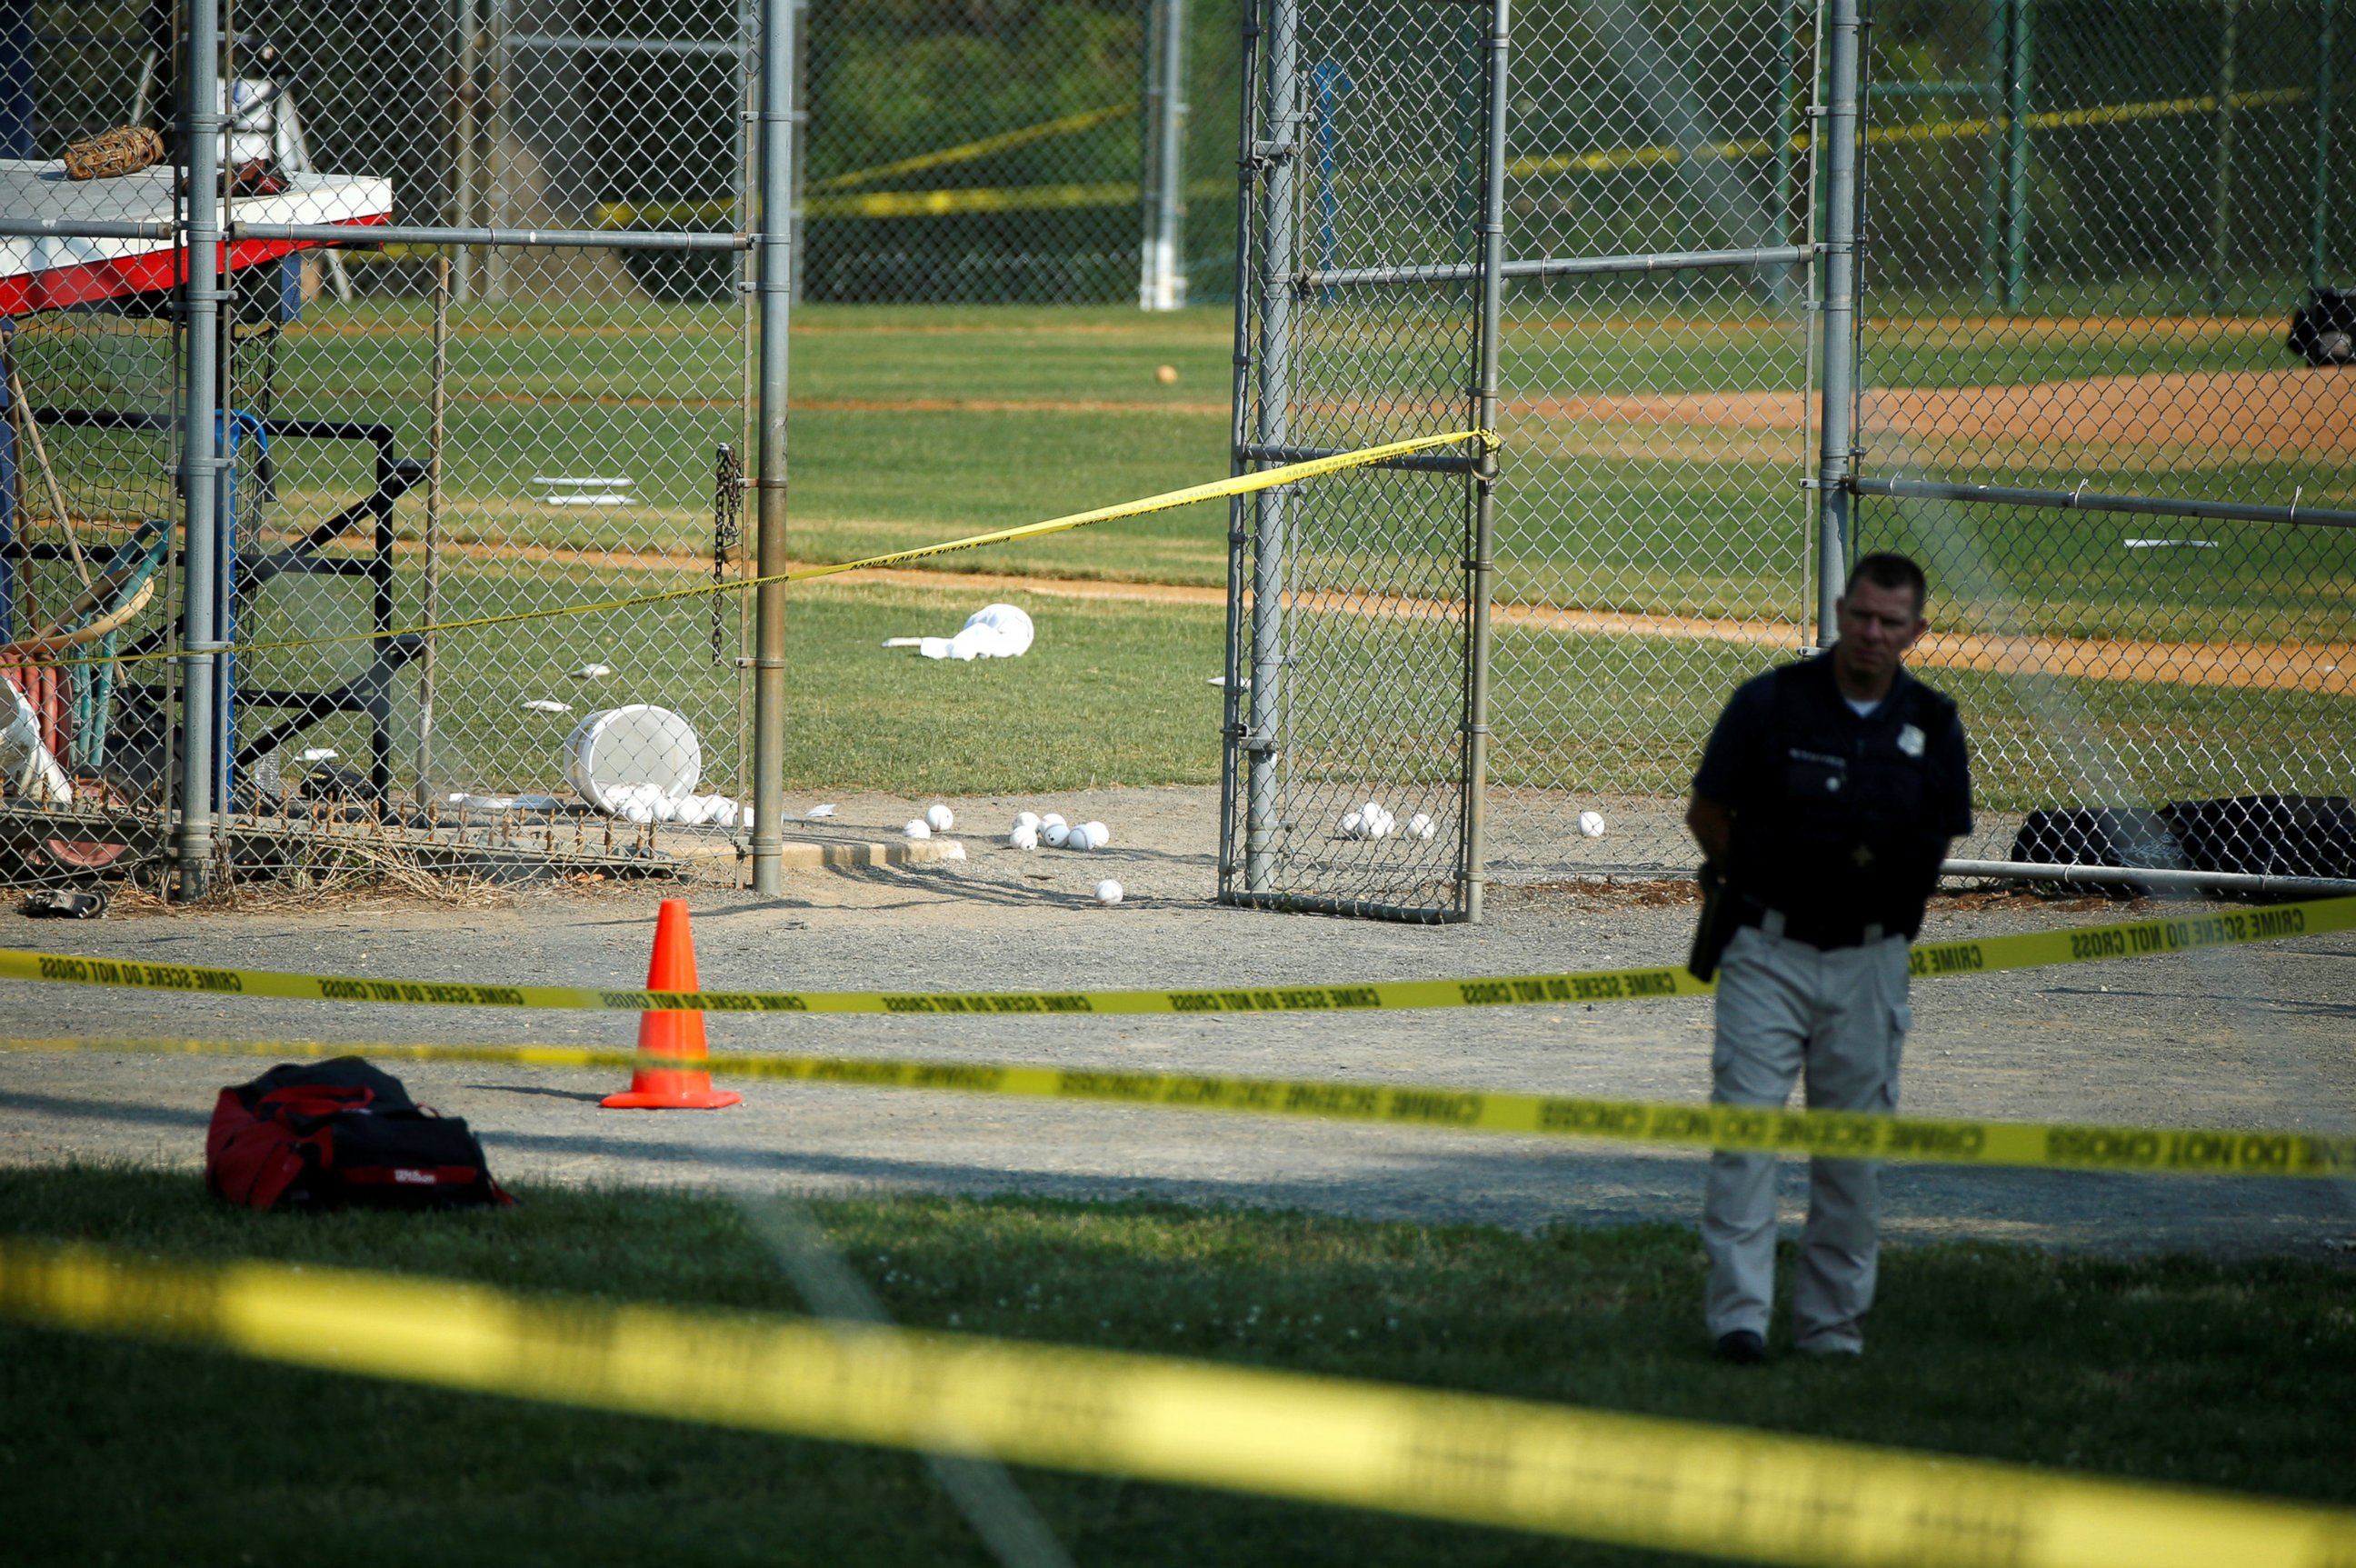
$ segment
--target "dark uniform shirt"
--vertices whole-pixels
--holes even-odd
[[[1890,693],[1869,714],[1858,715],[1838,691],[1829,652],[1755,677],[1737,690],[1712,732],[1694,782],[1696,795],[1724,804],[1733,812],[1732,847],[1724,873],[1730,889],[1751,905],[1783,911],[1790,936],[1830,948],[1857,942],[1869,924],[1889,934],[1916,935],[1947,842],[1972,831],[1966,742],[1954,703],[1901,670]]]

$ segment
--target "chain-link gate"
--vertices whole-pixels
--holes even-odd
[[[1437,0],[1342,5],[1267,0],[1247,35],[1234,441],[1237,471],[1413,436],[1488,428],[1494,402],[1498,159],[1502,143],[1489,134],[1504,78],[1503,10]],[[1478,918],[1482,673],[1493,457],[1469,441],[1464,455],[1440,453],[1240,500],[1232,512],[1220,888],[1226,901],[1430,918]]]
[[[1298,135],[1247,129],[1279,154],[1260,177],[1243,333],[1258,356],[1248,432],[1290,419],[1295,447],[1365,443],[1480,414],[1484,386],[1503,445],[1492,535],[1478,527],[1480,487],[1417,486],[1387,475],[1261,503],[1235,640],[1230,753],[1224,888],[1405,915],[1477,915],[1481,881],[1580,866],[1653,869],[1682,856],[1676,814],[1702,723],[1732,683],[1804,639],[1812,431],[1709,430],[1691,405],[1807,397],[1812,247],[1794,93],[1814,76],[1814,27],[1751,8],[1686,9],[1670,27],[1632,5],[1531,5],[1513,13],[1516,72],[1495,137],[1499,212],[1512,242],[1494,270],[1510,296],[1486,312],[1497,347],[1484,361],[1477,240],[1482,153],[1493,128],[1465,31],[1488,26],[1482,7],[1432,6],[1431,37],[1399,28],[1412,69],[1380,52],[1394,40],[1304,47]],[[1279,882],[1250,885],[1254,816],[1269,823]],[[1290,406],[1279,412],[1269,396],[1271,351],[1289,353]],[[1287,230],[1282,148],[1303,147]],[[1431,213],[1392,210],[1415,172]],[[1264,81],[1269,121],[1281,115],[1282,88]],[[1271,599],[1284,606],[1281,633],[1266,635]],[[1264,456],[1239,433],[1238,459]],[[1420,535],[1400,520],[1419,502]]]
[[[1802,6],[1694,0],[1544,0],[1515,8],[1516,78],[1508,168],[1511,261],[1503,381],[1506,462],[1499,510],[1492,867],[1499,876],[1532,881],[1565,872],[1685,869],[1693,853],[1679,817],[1706,726],[1736,683],[1806,645],[1811,610],[1808,564],[1818,433],[1813,421],[1816,278],[1809,136],[1818,62],[1815,16]]]

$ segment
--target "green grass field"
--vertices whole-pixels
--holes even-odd
[[[933,661],[880,645],[885,637],[951,631],[979,600],[948,577],[937,587],[820,582],[791,590],[785,780],[788,790],[963,794],[1216,780],[1221,700],[1206,680],[1221,671],[1224,611],[1216,605],[1008,595],[1033,613],[1040,636],[1021,660]],[[2345,727],[2348,700],[2331,693],[2054,677],[2037,685],[1970,671],[1937,671],[1932,678],[1964,704],[1975,743],[1976,800],[1985,809],[2013,811],[2052,802],[2054,774],[2127,770],[2164,800],[2208,793],[2219,751],[2251,774],[2331,789],[2333,757],[2314,741]],[[703,733],[709,771],[724,785],[738,716],[735,671],[709,659],[711,601],[693,599],[635,612],[636,636],[618,640],[594,617],[442,635],[436,750],[453,787],[488,789],[553,786],[562,741],[584,712],[659,697],[692,716]],[[1762,650],[1713,641],[1546,633],[1507,625],[1495,632],[1494,783],[1677,797],[1688,787],[1699,739],[1726,694],[1768,656]],[[1301,746],[1295,764],[1340,779],[1362,776],[1375,750],[1450,732],[1445,672],[1409,682],[1401,673],[1453,645],[1430,628],[1395,644],[1368,644],[1347,617],[1318,616],[1303,641],[1395,700],[1323,749]],[[354,674],[360,654],[344,649],[252,658],[249,672],[264,682],[325,683]],[[659,574],[582,574],[565,590],[585,600],[672,585]],[[498,578],[471,575],[444,586],[444,613],[461,617],[503,604]],[[359,758],[367,740],[357,717],[323,725],[314,739]],[[521,706],[535,695],[572,702],[574,712],[550,715]],[[584,683],[564,673],[590,662],[612,663],[615,674]],[[411,734],[414,709],[403,700],[395,729]],[[402,578],[402,603],[413,606],[414,579]]]
[[[825,1205],[829,1234],[900,1324],[1511,1396],[2345,1505],[2356,1499],[2341,1434],[2356,1384],[2356,1330],[2342,1271],[2315,1262],[2068,1260],[1997,1244],[1887,1249],[1871,1351],[1862,1362],[1729,1369],[1709,1360],[1698,1321],[1703,1267],[1697,1240],[1679,1227],[1511,1232],[1168,1206],[901,1198]],[[12,1563],[361,1561],[383,1564],[981,1563],[987,1556],[912,1455],[589,1413],[248,1363],[219,1354],[0,1326],[0,1486]],[[264,1218],[212,1204],[192,1174],[85,1170],[0,1172],[0,1196],[20,1233],[197,1261],[251,1256],[483,1281],[514,1290],[790,1314],[801,1304],[733,1208],[681,1194],[531,1189],[517,1209],[485,1216]],[[1209,1492],[1026,1470],[1017,1479],[1079,1563],[1637,1564],[1685,1559]]]
[[[1217,779],[1220,694],[1205,682],[1221,671],[1224,612],[1217,605],[1173,605],[1015,596],[1033,616],[1039,633],[1032,652],[1017,660],[937,661],[880,645],[887,636],[952,633],[980,600],[949,582],[937,588],[824,582],[794,588],[787,616],[788,682],[785,777],[787,789],[957,793],[1209,781]],[[659,701],[691,716],[701,735],[707,770],[724,788],[736,745],[737,671],[710,658],[712,600],[697,598],[630,611],[631,635],[617,638],[605,618],[564,618],[525,626],[440,633],[437,650],[435,754],[451,787],[486,790],[553,787],[563,741],[584,713],[629,702]],[[348,678],[366,661],[365,644],[249,658],[247,677],[261,684],[325,685]],[[505,579],[472,573],[444,585],[442,612],[451,619],[497,610],[509,603]],[[580,602],[676,586],[668,575],[573,574],[559,585]],[[354,758],[366,755],[365,723],[356,715],[329,720],[310,738]],[[396,733],[414,734],[413,684],[397,707]],[[566,674],[591,662],[609,664],[614,673],[584,682]],[[535,697],[571,703],[573,712],[550,714],[522,705]],[[404,574],[400,602],[413,613],[416,580]],[[342,601],[314,624],[343,623]],[[733,653],[735,616],[725,622]]]
[[[1225,476],[1231,326],[1222,306],[1152,317],[1125,309],[819,307],[796,314],[787,543],[797,562],[841,561],[1023,523]],[[937,596],[851,582],[792,591],[790,768],[798,783],[941,789],[993,788],[982,735],[1017,735],[1057,782],[1213,778],[1215,703],[1195,702],[1220,660],[1216,614],[1145,604],[1047,607],[1040,651],[1015,670],[930,671],[873,648],[883,636],[948,631],[999,590],[961,587],[961,573],[1009,573],[1219,588],[1227,575],[1227,508],[1215,503],[933,560]],[[688,305],[543,306],[506,301],[455,312],[442,516],[441,614],[459,618],[682,585],[710,572],[713,448],[743,443],[744,344],[734,307]],[[1496,587],[1500,602],[1786,622],[1805,614],[1810,463],[1797,432],[1682,431],[1672,419],[1612,433],[1529,408],[1506,418]],[[2160,641],[2306,641],[2327,664],[2350,636],[2356,533],[1869,500],[1859,505],[1861,542],[1915,550],[1933,565],[1943,628]],[[707,603],[444,638],[436,712],[455,786],[545,788],[570,718],[519,713],[522,700],[662,701],[691,714],[718,781],[736,775],[736,672],[712,660]],[[1654,638],[1581,638],[1501,627],[1498,779],[1649,793],[1676,789],[1719,696],[1767,655]],[[1806,348],[1794,321],[1622,320],[1608,297],[1523,300],[1506,344],[1508,387],[1547,396],[1788,390],[1800,382]],[[2263,322],[1961,324],[1951,300],[1886,306],[1905,320],[1866,335],[1870,383],[1951,386],[2148,371],[2283,369],[2278,334]],[[2063,680],[2063,710],[2158,792],[2210,793],[2315,778],[2312,736],[2346,730],[2349,699]],[[279,353],[278,413],[389,422],[405,456],[426,450],[427,312],[415,302],[316,306]],[[2277,457],[2179,454],[2167,473],[2143,472],[2092,451],[2065,477],[2022,469],[2023,455],[1991,442],[1948,442],[1940,462],[1973,479],[2346,502],[2349,475]],[[1320,508],[1294,585],[1444,595],[1447,505],[1399,512]],[[2079,784],[2052,771],[2051,717],[2004,682],[1973,677],[1993,803],[2040,803]],[[1452,397],[1430,341],[1408,313],[1312,342],[1330,385],[1419,385],[1437,419]],[[367,491],[373,456],[364,444],[282,440],[264,534],[284,535]],[[353,604],[328,605],[314,588],[273,587],[245,618],[248,636],[348,629]],[[398,505],[401,619],[413,619],[426,508],[421,488]],[[350,650],[254,660],[254,678],[289,683],[359,668]],[[552,505],[554,477],[625,479],[622,505]],[[1301,438],[1348,442],[1365,420],[1345,399]],[[2229,735],[2247,766],[2225,778],[2208,750],[2170,736]],[[563,671],[597,661],[624,672],[604,686],[570,685]],[[2216,547],[2132,550],[2128,538],[2182,533]],[[148,439],[92,438],[102,467]],[[106,344],[49,340],[50,367]],[[1064,709],[1056,726],[1024,717],[1044,699]],[[337,720],[327,743],[349,752],[358,730]]]
[[[792,338],[791,548],[800,560],[842,560],[1016,524],[1217,478],[1226,471],[1229,329],[1225,313],[809,307]],[[638,305],[616,313],[478,306],[454,325],[445,538],[701,553],[709,549],[712,448],[742,440],[734,403],[744,376],[737,316],[724,307]],[[1505,591],[1580,607],[1672,610],[1701,603],[1740,616],[1789,597],[1810,462],[1796,434],[1767,439],[1782,456],[1744,456],[1738,443],[1672,460],[1589,450],[1572,427],[1524,416],[1508,423]],[[1867,519],[1925,549],[1972,586],[1957,608],[1985,623],[2023,596],[2072,632],[2184,636],[2224,609],[2295,635],[2329,638],[2356,571],[2356,542],[2340,532],[2222,527],[2216,553],[2163,564],[2121,553],[2131,520],[1868,503]],[[1792,323],[1695,328],[1537,313],[1508,338],[1505,384],[1559,395],[1791,389],[1803,376],[1804,345]],[[2247,330],[2147,331],[2079,325],[2048,333],[1973,332],[1934,321],[1869,337],[1868,384],[1941,387],[2147,371],[2284,369],[2276,336]],[[420,307],[380,304],[337,313],[298,331],[281,356],[280,406],[310,413],[391,417],[419,451],[427,362]],[[1217,585],[1226,574],[1225,518],[1211,507],[935,564],[938,571],[1000,570]],[[2347,477],[2312,464],[2222,455],[2177,458],[2165,476],[2085,459],[2064,476],[2035,472],[2035,459],[1983,443],[1941,460],[1976,479],[2249,498],[2343,501]],[[1432,380],[1408,322],[1396,339],[1336,342],[1333,369],[1369,391]],[[287,457],[291,510],[363,487],[362,453],[309,444]],[[537,477],[613,470],[635,479],[638,503],[607,510],[541,504]],[[404,533],[421,526],[413,503],[403,508]]]

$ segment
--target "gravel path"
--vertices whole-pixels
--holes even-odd
[[[759,1171],[801,1192],[1013,1191],[1088,1197],[1131,1193],[1512,1227],[1693,1219],[1702,1158],[1599,1144],[782,1084],[745,1084],[746,1105],[713,1113],[603,1112],[612,1076],[409,1064],[398,1068],[419,1099],[472,1122],[509,1181],[701,1183]],[[779,901],[729,889],[689,889],[706,986],[913,990],[1297,983],[1520,972],[1670,960],[1682,953],[1692,911],[1650,889],[1498,888],[1483,927],[1423,928],[1235,911],[1212,905],[1215,794],[1176,788],[956,802],[971,858],[936,867],[791,873]],[[2356,936],[2342,934],[2247,949],[1921,983],[1904,1104],[1921,1114],[2348,1130],[2356,1123]],[[713,1047],[1332,1078],[1689,1101],[1706,1097],[1709,1003],[1684,1002],[1274,1018],[713,1017]],[[524,893],[502,908],[449,908],[385,900],[54,923],[0,914],[0,945],[135,959],[446,979],[635,984],[643,979],[659,883]],[[1984,1237],[2097,1250],[2356,1254],[2356,1191],[2340,1183],[2089,1176],[1892,1166],[1887,1233],[1903,1239]],[[62,988],[0,983],[0,1035],[629,1043],[633,1022],[618,1015],[251,1001]],[[260,1061],[0,1050],[0,1163],[108,1157],[195,1169],[214,1091],[261,1069]],[[2115,919],[2106,907],[1966,898],[1941,903],[1927,934],[1942,939]],[[1021,806],[1109,822],[1116,842],[1095,854],[1004,850],[995,832]],[[887,833],[926,801],[845,797],[829,832]],[[1129,889],[1119,908],[1098,908],[1087,890],[1108,875]],[[1785,1178],[1788,1218],[1799,1219],[1796,1172]]]

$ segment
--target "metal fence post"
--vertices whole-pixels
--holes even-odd
[[[1816,644],[1829,644],[1844,578],[1849,538],[1855,376],[1858,113],[1860,23],[1858,0],[1831,0],[1828,7],[1827,89],[1820,156],[1826,209],[1820,308],[1822,373]]]
[[[1779,63],[1776,82],[1777,102],[1773,166],[1774,241],[1779,244],[1790,242],[1794,185],[1794,141],[1797,133],[1793,98],[1795,84],[1793,57],[1797,45],[1794,8],[1797,0],[1778,0],[1776,46]],[[1780,308],[1787,303],[1792,281],[1792,270],[1787,264],[1771,272],[1773,303]]]
[[[455,59],[452,86],[453,135],[453,191],[450,221],[455,226],[473,224],[477,219],[477,157],[481,27],[477,12],[477,0],[455,0]],[[471,247],[459,250],[452,298],[457,304],[468,303],[476,292],[477,258]]]
[[[1999,301],[2003,266],[1998,255],[2005,196],[2006,142],[1994,129],[2006,124],[2007,105],[2008,27],[2007,0],[1987,0],[1987,55],[1982,107],[1992,132],[1987,139],[1982,192],[1981,229],[1978,259],[1983,308],[1994,308]]]
[[[1231,475],[1241,475],[1251,467],[1243,451],[1252,439],[1250,399],[1256,365],[1249,304],[1252,290],[1257,182],[1261,166],[1254,153],[1258,137],[1260,103],[1254,94],[1261,37],[1258,10],[1248,1],[1240,7],[1241,34],[1238,54],[1237,167],[1230,388]],[[1237,865],[1237,769],[1247,766],[1244,747],[1248,744],[1240,617],[1250,534],[1247,521],[1256,501],[1240,496],[1228,502],[1227,588],[1223,664],[1219,892],[1226,897]]]
[[[1186,304],[1187,284],[1184,263],[1184,129],[1191,107],[1186,100],[1188,19],[1185,0],[1164,0],[1168,38],[1162,62],[1164,74],[1162,145],[1159,165],[1161,171],[1161,213],[1158,237],[1162,247],[1162,291],[1161,309],[1179,309]]]
[[[762,74],[757,292],[759,300],[757,573],[763,579],[774,579],[787,568],[788,331],[792,294],[793,81],[797,0],[765,0],[761,34]],[[786,592],[782,581],[766,580],[756,589],[753,780],[753,888],[772,897],[782,893],[784,702]]]
[[[808,91],[807,19],[809,0],[793,0],[796,15],[792,102],[795,114],[791,140],[792,162],[790,251],[792,302],[799,304],[804,296],[807,248],[805,242],[807,168],[809,150]]]
[[[180,817],[174,841],[180,899],[197,899],[209,892],[214,851],[214,782],[218,711],[216,610],[220,601],[220,501],[224,475],[220,428],[220,181],[221,134],[219,0],[189,0],[184,150],[189,185],[186,222],[186,380],[180,471],[185,521],[182,654]]]
[[[1154,310],[1159,255],[1161,156],[1163,150],[1160,133],[1163,109],[1163,80],[1160,59],[1165,44],[1166,0],[1148,0],[1144,16],[1145,34],[1141,93],[1140,160],[1141,230],[1138,303],[1140,310]]]
[[[1184,0],[1154,0],[1147,63],[1144,135],[1143,228],[1139,307],[1148,311],[1169,311],[1183,306],[1185,292],[1183,250],[1183,133],[1187,106],[1183,101],[1186,60]]]
[[[2317,75],[2315,91],[2316,116],[2310,251],[2308,283],[2310,289],[2323,286],[2328,258],[2328,225],[2331,129],[2332,54],[2334,44],[2334,0],[2319,0]]]
[[[2222,314],[2229,304],[2229,274],[2233,245],[2233,173],[2238,130],[2234,108],[2239,28],[2238,0],[2223,0],[2216,96],[2217,130],[2211,173],[2211,219],[2209,304],[2212,313]]]
[[[1462,815],[1464,832],[1461,911],[1469,922],[1482,919],[1486,843],[1485,792],[1490,731],[1489,701],[1494,515],[1499,461],[1495,448],[1484,442],[1476,459],[1472,550],[1468,566],[1469,668]],[[1489,433],[1496,427],[1505,249],[1504,201],[1508,103],[1507,66],[1510,0],[1492,0],[1485,49],[1487,100],[1480,225],[1481,296],[1475,393],[1475,428]]]
[[[1269,158],[1262,192],[1261,311],[1258,347],[1258,445],[1282,447],[1290,440],[1290,347],[1297,182],[1301,146],[1297,81],[1298,16],[1296,0],[1268,0],[1265,146],[1255,150]],[[1287,488],[1258,491],[1255,501],[1249,733],[1245,743],[1249,773],[1246,835],[1246,890],[1260,895],[1272,889],[1281,793],[1279,752],[1284,656]]]
[[[2019,310],[2025,301],[2025,277],[2028,243],[2029,136],[2029,123],[2034,56],[2033,0],[2009,0],[2011,18],[2008,68],[2006,252],[2004,264],[2004,303],[2007,310]]]

